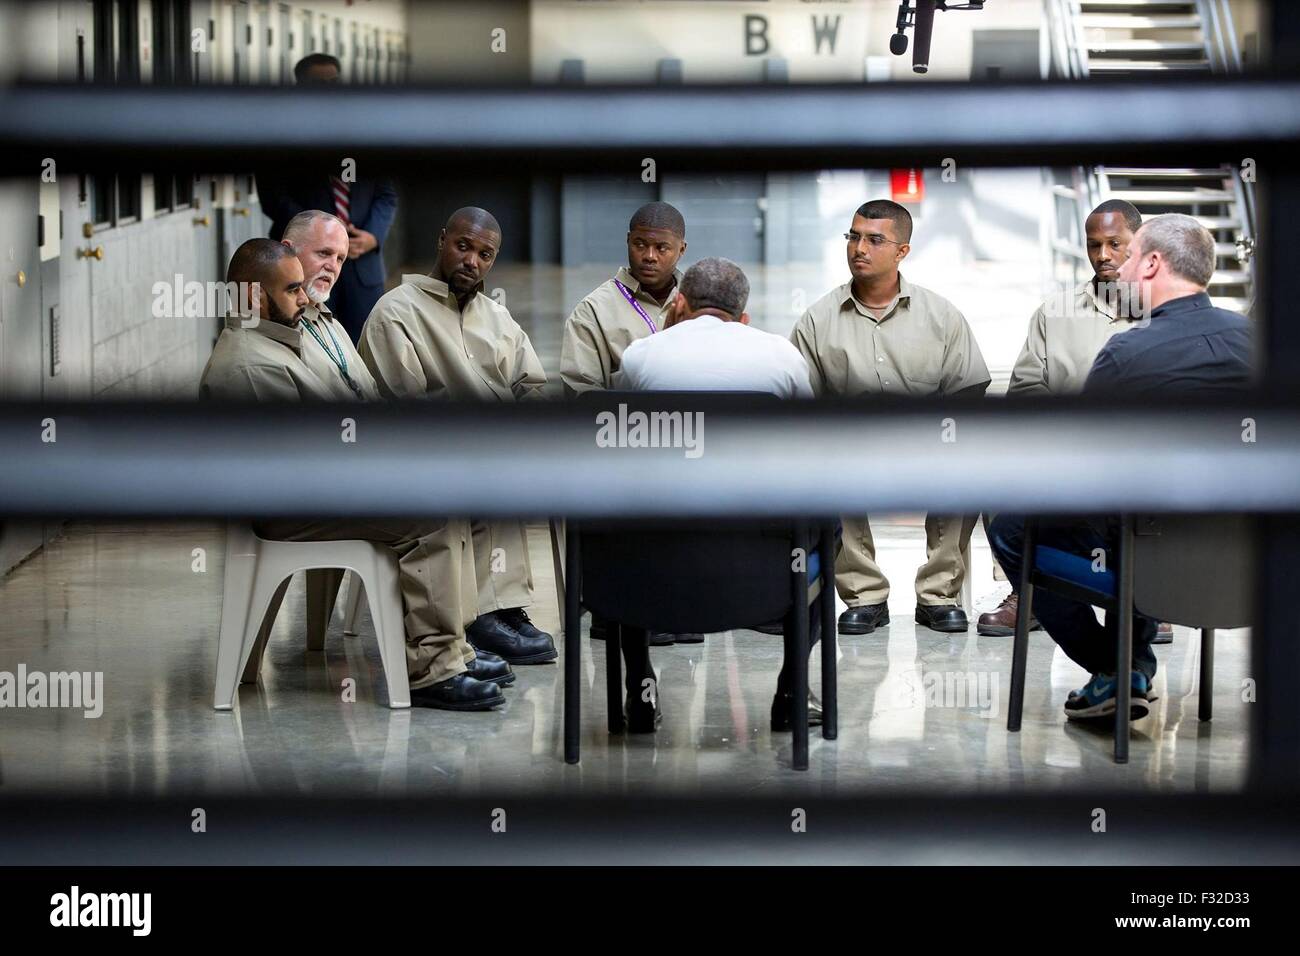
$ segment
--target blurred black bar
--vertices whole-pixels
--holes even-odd
[[[1242,154],[1261,162],[1285,158],[1300,138],[1300,76],[1282,74],[1250,77],[1160,78],[1133,81],[791,85],[544,87],[341,87],[323,91],[286,87],[27,85],[0,89],[0,173],[33,176],[46,156],[70,170],[138,169],[142,152],[159,162],[221,171],[284,163],[291,148],[294,163],[316,160],[337,165],[344,156],[381,167],[417,172],[455,169],[621,171],[640,176],[642,158],[690,169],[811,169],[939,165],[945,157],[973,165],[1238,162]],[[323,115],[340,135],[306,138],[294,133],[286,117]]]
[[[608,865],[793,864],[902,865],[911,864],[1123,866],[1294,864],[1300,857],[1300,817],[1292,800],[1243,794],[1126,793],[1113,791],[951,795],[892,789],[887,793],[761,795],[724,791],[708,797],[564,795],[538,798],[516,793],[466,797],[447,793],[418,799],[338,799],[319,794],[229,797],[198,793],[161,799],[98,796],[85,800],[50,795],[0,800],[0,865],[280,865],[298,863],[342,865]],[[1231,877],[1219,870],[1211,885],[1173,886],[1155,879],[1158,889],[1231,889]],[[207,832],[191,832],[194,808],[205,810]],[[792,810],[806,811],[806,832],[792,833]],[[505,821],[505,832],[493,832],[494,817]]]
[[[707,516],[823,516],[884,511],[1183,512],[1300,512],[1300,404],[1261,399],[1222,405],[1171,403],[883,401],[752,406],[738,397],[716,396],[674,400],[674,410],[702,424],[692,447],[601,447],[598,407],[584,403],[233,406],[209,404],[0,405],[0,514],[16,516],[430,515],[620,517]]]
[[[1251,662],[1256,692],[1251,733],[1251,785],[1260,790],[1300,792],[1300,697],[1293,692],[1300,683],[1300,647],[1290,635],[1293,629],[1295,582],[1300,579],[1300,519],[1290,516],[1261,523],[1257,619],[1263,624],[1252,631]],[[1297,320],[1295,287],[1300,271],[1300,180],[1294,160],[1261,182],[1260,302],[1265,320],[1258,334],[1262,382],[1276,394],[1295,393],[1300,384],[1300,324]],[[1271,40],[1277,56],[1294,63],[1300,48],[1300,3],[1272,4]],[[1205,467],[1218,466],[1208,459]]]

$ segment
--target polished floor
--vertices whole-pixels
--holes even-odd
[[[913,624],[911,583],[925,540],[918,516],[901,516],[876,525],[882,563],[893,582],[891,627],[869,636],[839,638],[841,733],[833,743],[814,736],[808,773],[790,770],[790,737],[768,732],[768,709],[780,658],[780,640],[747,630],[710,635],[703,644],[654,649],[666,719],[656,736],[610,737],[605,730],[602,644],[583,639],[584,706],[581,765],[562,762],[562,670],[554,664],[521,668],[503,709],[482,714],[389,710],[378,652],[367,616],[359,637],[343,637],[337,613],[323,653],[305,652],[301,582],[296,582],[281,611],[258,685],[244,685],[234,712],[217,713],[211,703],[221,599],[223,532],[217,524],[129,525],[75,523],[0,581],[0,671],[103,671],[105,708],[97,720],[68,709],[0,709],[0,794],[282,793],[409,796],[496,793],[585,794],[742,792],[838,795],[895,791],[1007,793],[1117,788],[1146,792],[1232,792],[1245,778],[1248,707],[1240,691],[1250,672],[1246,631],[1220,632],[1216,657],[1215,720],[1197,722],[1198,639],[1181,627],[1172,646],[1159,647],[1158,705],[1134,727],[1130,764],[1113,765],[1109,733],[1067,723],[1060,708],[1067,692],[1086,678],[1040,631],[1032,635],[1023,731],[1005,731],[1011,639],[935,633]],[[540,626],[555,629],[556,603],[545,524],[536,524],[531,535]],[[1007,585],[994,582],[987,547],[977,529],[973,575],[977,610],[996,604]],[[356,702],[344,702],[339,688],[348,676],[356,680]],[[203,549],[206,570],[195,571],[196,549]]]

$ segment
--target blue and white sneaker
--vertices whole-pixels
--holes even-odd
[[[1094,674],[1088,684],[1076,691],[1072,691],[1064,706],[1067,717],[1071,719],[1094,719],[1113,715],[1116,707],[1117,680],[1114,674]],[[1136,720],[1146,716],[1149,711],[1150,683],[1144,674],[1134,670],[1131,679],[1130,719]]]

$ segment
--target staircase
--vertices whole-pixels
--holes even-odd
[[[1075,79],[1104,76],[1140,79],[1162,73],[1230,73],[1242,71],[1227,0],[1044,0],[1051,37],[1054,74]],[[1254,204],[1252,184],[1242,181],[1237,167],[1226,165],[1212,168],[1137,168],[1099,167],[1083,170],[1083,183],[1076,174],[1072,186],[1053,185],[1058,200],[1073,193],[1075,210],[1069,211],[1070,203],[1056,202],[1057,216],[1072,213],[1081,220],[1095,203],[1110,198],[1127,199],[1146,217],[1171,212],[1185,213],[1198,219],[1215,237],[1219,265],[1208,289],[1217,306],[1249,313],[1253,300]],[[1064,255],[1079,272],[1079,255],[1064,248],[1080,231],[1061,222],[1053,239],[1054,274],[1060,275],[1059,259]]]

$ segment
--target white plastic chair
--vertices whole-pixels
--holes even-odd
[[[264,648],[292,574],[320,569],[347,569],[364,583],[376,631],[392,709],[410,707],[410,694],[406,666],[406,651],[397,559],[386,547],[364,540],[312,542],[271,541],[259,538],[246,523],[230,523],[227,528],[224,592],[213,707],[219,710],[232,710],[239,682],[256,682]],[[323,644],[323,627],[313,627],[308,646]],[[331,607],[341,572],[325,590]]]

